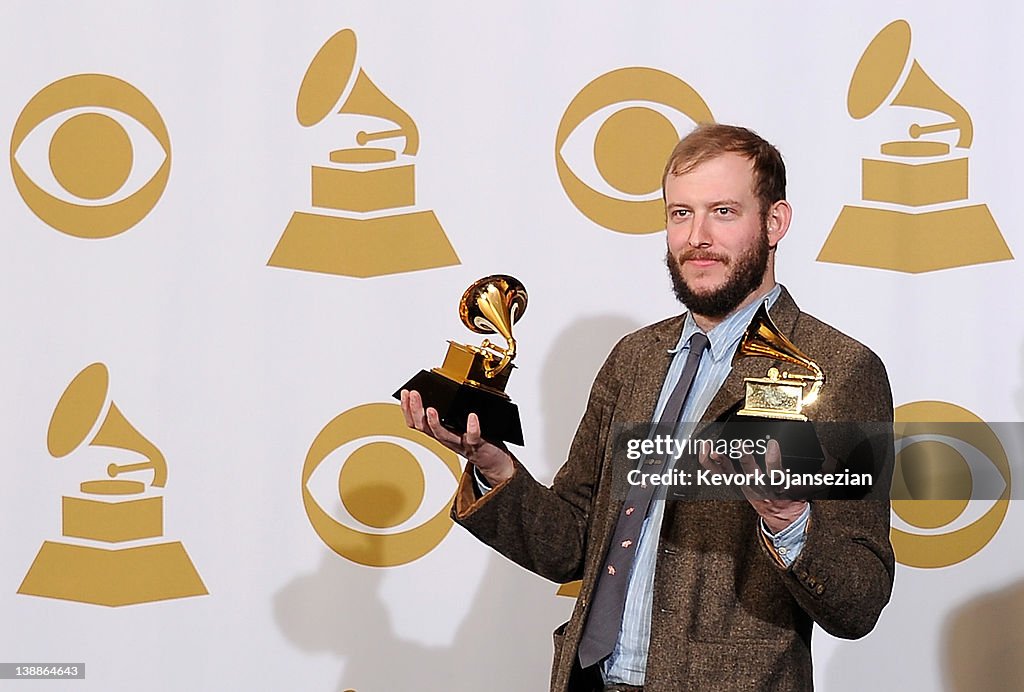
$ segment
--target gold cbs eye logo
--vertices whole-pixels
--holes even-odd
[[[305,510],[314,529],[327,546],[339,555],[359,564],[375,567],[394,567],[418,559],[437,547],[451,529],[449,510],[461,472],[458,456],[435,441],[407,427],[399,406],[394,404],[366,404],[346,411],[329,422],[315,439],[306,457],[302,472],[302,493]],[[445,485],[444,480],[453,488],[436,513],[432,513],[425,500],[429,495],[438,496],[436,487]],[[340,457],[345,457],[336,472],[328,462]],[[362,529],[347,525],[340,518],[362,524]]]
[[[157,109],[144,94],[127,82],[106,74],[80,74],[58,80],[41,89],[24,107],[14,127],[10,147],[10,164],[16,187],[29,208],[46,224],[70,236],[94,239],[113,237],[133,227],[152,210],[166,187],[170,170],[171,150],[168,132]],[[146,181],[144,167],[152,163],[155,170]],[[43,154],[44,138],[49,133],[48,153]],[[129,185],[140,185],[133,193],[124,194]],[[37,139],[35,131],[45,131]]]
[[[576,208],[592,221],[613,231],[630,234],[647,234],[665,229],[664,203],[661,198],[662,173],[669,155],[680,137],[676,123],[684,116],[696,123],[713,121],[713,115],[705,102],[693,88],[673,75],[647,67],[628,67],[599,76],[584,87],[569,104],[559,124],[555,144],[555,164],[562,187]],[[582,165],[578,175],[566,161],[574,131],[585,129],[584,122],[599,116],[605,118],[593,136],[592,167],[596,167],[596,174],[584,173]],[[671,110],[668,117],[663,109]]]
[[[998,532],[1007,513],[1011,491],[1010,465],[1004,447],[991,427],[970,411],[947,402],[919,401],[896,408],[896,459],[892,488],[892,510],[898,519],[891,531],[891,539],[898,562],[920,568],[940,568],[957,564],[980,552]]]

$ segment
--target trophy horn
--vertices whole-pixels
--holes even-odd
[[[802,405],[808,405],[814,402],[825,380],[825,376],[819,365],[798,348],[773,322],[764,304],[762,304],[748,326],[733,360],[733,364],[743,357],[755,356],[771,358],[802,367],[810,371],[812,375],[796,375],[784,372],[784,378],[811,381],[811,386],[802,399]]]
[[[526,289],[518,279],[508,275],[491,275],[475,281],[464,293],[459,305],[460,319],[471,331],[482,334],[498,334],[506,340],[507,346],[503,348],[485,339],[480,348],[496,352],[498,356],[491,355],[484,363],[485,374],[489,378],[495,377],[511,364],[516,352],[516,343],[512,333],[512,327],[525,312],[528,300]]]

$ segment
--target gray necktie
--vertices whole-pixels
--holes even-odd
[[[584,668],[591,666],[609,655],[613,650],[621,628],[627,588],[641,530],[657,486],[649,484],[631,486],[626,496],[601,573],[598,577],[587,622],[584,628],[579,649],[579,659]],[[664,408],[658,423],[659,428],[675,428],[694,380],[702,354],[709,345],[708,336],[696,331],[689,339],[689,352],[681,375]]]

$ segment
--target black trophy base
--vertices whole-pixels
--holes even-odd
[[[784,470],[795,473],[815,473],[821,471],[825,458],[819,438],[813,422],[742,415],[738,414],[739,407],[735,407],[724,419],[719,437],[728,440],[749,440],[756,444],[758,440],[775,439],[778,443],[782,457],[781,462]],[[765,470],[764,454],[754,453],[754,458],[761,470]]]
[[[425,407],[432,407],[438,411],[441,423],[450,430],[460,434],[465,432],[469,413],[476,413],[480,421],[482,438],[494,442],[506,442],[521,446],[524,442],[518,407],[507,398],[481,388],[458,382],[432,371],[422,370],[392,395],[399,400],[401,389],[418,391]]]

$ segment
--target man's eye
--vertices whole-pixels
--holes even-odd
[[[724,207],[720,207],[715,210],[716,214],[720,216],[725,216],[731,214],[731,209]]]

